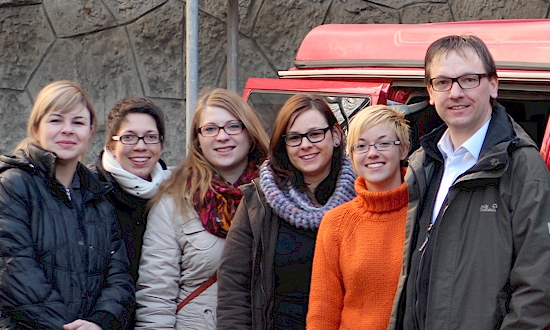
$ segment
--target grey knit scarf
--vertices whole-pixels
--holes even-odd
[[[343,162],[338,178],[334,192],[325,205],[319,207],[314,205],[306,194],[301,192],[289,183],[282,190],[274,183],[273,173],[269,166],[269,160],[265,161],[260,168],[260,185],[266,197],[267,202],[280,217],[295,227],[310,230],[314,230],[318,229],[322,218],[327,211],[354,198],[356,194],[354,187],[355,176],[349,157],[345,156]]]

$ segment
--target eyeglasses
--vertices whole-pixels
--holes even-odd
[[[373,144],[359,143],[350,147],[350,149],[352,153],[359,154],[367,153],[372,145],[374,148],[378,151],[383,151],[388,150],[394,147],[394,145],[399,145],[402,143],[398,140],[394,141],[381,141]]]
[[[139,140],[144,140],[142,141],[146,144],[157,144],[163,141],[163,136],[159,134],[147,134],[143,136],[139,136],[131,134],[127,134],[129,135],[113,136],[112,135],[112,140],[119,141],[124,144],[127,145],[135,145],[139,143]]]
[[[229,135],[236,135],[242,133],[245,127],[244,123],[238,122],[232,122],[223,126],[207,125],[198,128],[196,131],[204,137],[213,137],[219,134],[220,129],[222,129]]]
[[[316,129],[303,134],[293,133],[287,134],[282,136],[286,145],[292,147],[300,146],[304,137],[305,137],[312,143],[317,143],[322,141],[325,139],[326,133],[332,126],[327,127],[322,129]]]
[[[453,78],[443,77],[437,78],[433,78],[429,79],[429,82],[432,87],[434,91],[441,92],[448,91],[451,89],[454,82],[457,82],[459,86],[463,89],[472,89],[478,87],[480,83],[481,78],[490,76],[487,74],[468,74],[459,77]]]

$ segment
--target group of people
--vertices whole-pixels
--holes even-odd
[[[366,107],[352,119],[346,136],[323,96],[301,93],[290,97],[280,109],[269,139],[252,108],[235,93],[217,88],[200,97],[192,122],[187,157],[171,171],[161,159],[166,129],[163,111],[150,99],[131,97],[117,102],[107,115],[104,148],[94,165],[81,163],[99,125],[89,95],[72,81],[58,81],[45,86],[36,97],[28,122],[28,137],[20,143],[12,156],[0,156],[0,329],[16,329],[416,329],[542,329],[550,327],[550,176],[535,144],[495,100],[499,91],[495,63],[485,44],[475,36],[448,36],[431,43],[425,58],[426,83],[430,101],[445,124],[422,138],[419,149],[409,157],[411,142],[405,115],[384,105]]]

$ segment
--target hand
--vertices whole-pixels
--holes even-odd
[[[64,330],[102,330],[102,328],[96,324],[91,322],[79,319],[77,320],[72,322],[68,324],[65,324],[63,327]]]

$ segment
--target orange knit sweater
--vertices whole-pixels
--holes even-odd
[[[326,213],[319,228],[314,256],[307,322],[307,330],[356,329],[387,329],[401,269],[408,198],[407,187],[405,183],[390,191],[376,193],[367,191],[364,179],[360,177],[355,181],[355,188],[358,194],[356,198]]]

